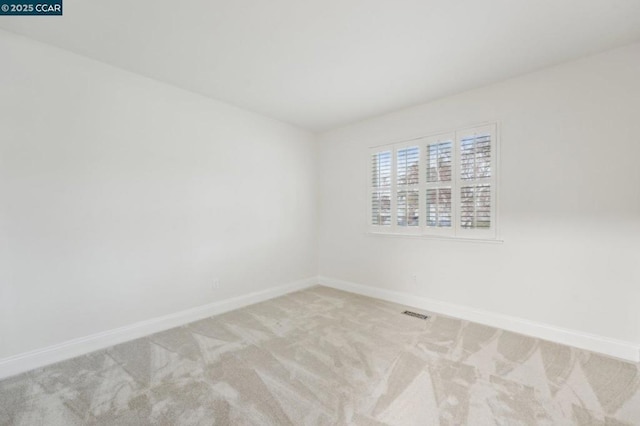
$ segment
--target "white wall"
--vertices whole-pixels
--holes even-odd
[[[640,341],[640,43],[444,99],[368,120],[320,136],[320,198],[319,269],[321,275],[380,288],[394,290],[630,342]],[[499,229],[503,244],[383,237],[366,234],[367,195],[366,191],[367,147],[453,129],[488,121],[499,121],[501,134]],[[417,274],[418,284],[414,285],[411,275]]]
[[[0,31],[0,257],[0,354],[1,358],[219,300],[313,276],[317,272],[316,155],[313,136],[305,131],[47,46]],[[210,287],[214,279],[221,280],[221,288],[215,291]]]

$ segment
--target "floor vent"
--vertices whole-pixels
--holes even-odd
[[[428,315],[420,314],[415,312],[409,311],[404,311],[403,314],[417,318],[424,320],[426,320],[430,317]]]

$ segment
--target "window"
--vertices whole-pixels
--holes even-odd
[[[494,239],[496,235],[496,185],[497,145],[495,125],[486,125],[435,136],[419,138],[412,141],[372,148],[370,154],[371,159],[369,196],[370,204],[369,224],[372,232]]]
[[[371,224],[375,226],[387,226],[391,225],[391,164],[392,150],[376,152],[372,155],[371,192],[370,190],[371,208]]]
[[[396,166],[395,170],[396,180],[395,189],[396,211],[396,223],[398,227],[410,227],[417,228],[419,225],[420,214],[419,193],[419,146],[402,147],[396,150]]]

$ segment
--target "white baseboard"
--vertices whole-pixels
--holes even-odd
[[[297,281],[284,285],[261,291],[216,302],[107,331],[75,339],[40,349],[0,359],[0,379],[5,378],[132,340],[208,317],[226,312],[320,284],[337,289],[385,300],[499,328],[635,362],[640,362],[640,347],[636,344],[534,322],[519,318],[480,310],[408,294],[320,276]]]
[[[264,301],[318,284],[317,277],[312,277],[265,290],[216,302],[133,324],[115,329],[75,339],[40,349],[0,359],[0,379],[5,378],[58,362],[69,359],[125,342],[212,316]]]
[[[346,281],[320,276],[317,281],[322,285],[346,291],[401,304],[498,328],[590,351],[599,353],[634,362],[640,362],[640,346],[636,343],[617,340],[605,337],[531,321],[520,318],[499,314],[404,293],[382,289]]]

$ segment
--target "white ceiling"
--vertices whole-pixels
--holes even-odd
[[[64,17],[0,17],[0,27],[104,62],[288,122],[315,131],[321,131],[372,116],[501,80],[574,58],[640,40],[640,0],[228,0],[64,0]]]

